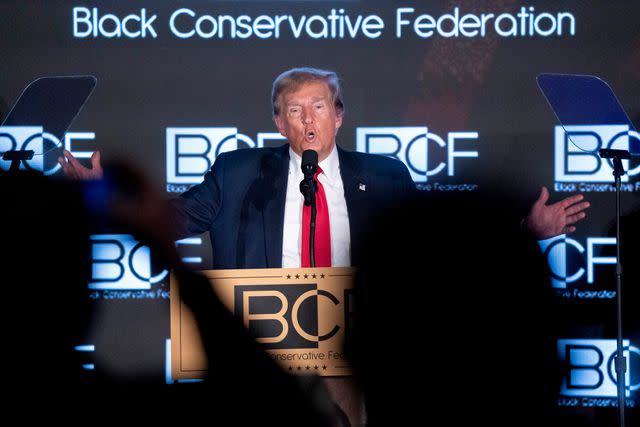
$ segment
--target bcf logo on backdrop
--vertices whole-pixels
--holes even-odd
[[[576,240],[562,235],[538,242],[540,247],[544,254],[550,269],[553,288],[564,289],[570,284],[582,279],[586,276],[588,284],[593,284],[595,280],[595,268],[597,265],[616,264],[616,256],[604,256],[604,249],[614,247],[617,239],[610,237],[587,237],[586,242],[586,247]],[[568,261],[575,258],[583,260],[582,265]]]
[[[88,285],[89,289],[114,291],[115,290],[150,290],[152,284],[157,283],[166,277],[168,271],[164,270],[153,276],[152,265],[149,247],[141,244],[130,235],[124,234],[101,234],[90,236],[91,252],[91,277]]]
[[[42,172],[46,175],[51,175],[57,172],[61,168],[57,161],[58,151],[53,149],[63,147],[71,152],[76,158],[89,158],[92,153],[88,152],[72,150],[72,142],[75,140],[91,140],[95,139],[95,132],[69,132],[65,134],[64,141],[60,141],[55,135],[44,131],[42,126],[4,126],[0,128],[0,153],[12,150],[34,150],[34,155],[32,159],[20,163],[20,170],[30,169]],[[0,169],[7,170],[10,168],[11,162],[2,160],[0,156]],[[54,155],[52,159],[44,157],[50,152]]]
[[[617,342],[613,339],[559,339],[558,344],[558,355],[566,370],[566,375],[562,382],[560,394],[566,396],[577,396],[604,397],[613,398],[617,396],[617,378],[615,370],[615,359],[617,355]],[[627,365],[625,376],[625,382],[626,396],[640,388],[640,383],[632,367],[636,367],[640,357],[640,348],[630,345],[629,340],[623,340],[623,355],[626,359]]]
[[[267,140],[285,140],[279,133],[266,132],[258,134],[255,142],[248,136],[237,132],[237,127],[168,127],[166,133],[167,183],[176,184],[197,184],[202,182],[204,174],[210,169],[218,155],[222,153],[235,150],[242,147],[249,148],[263,147]]]
[[[374,154],[386,155],[397,159],[403,162],[409,170],[412,178],[417,184],[427,182],[429,177],[441,174],[446,167],[448,176],[455,176],[455,158],[478,158],[478,151],[456,150],[455,143],[462,140],[477,140],[479,136],[478,132],[449,132],[445,140],[436,134],[429,132],[427,126],[416,126],[414,127],[359,127],[356,131],[356,151]],[[430,168],[429,156],[435,149],[446,150],[446,162],[442,161]]]
[[[602,159],[598,154],[598,149],[607,148],[629,150],[629,138],[635,138],[640,140],[640,136],[637,132],[630,130],[628,125],[578,125],[574,126],[555,126],[555,181],[560,182],[614,182],[611,159]],[[627,174],[622,177],[622,182],[628,182],[629,177],[640,173],[640,165],[629,171],[629,160],[623,160],[623,166]]]

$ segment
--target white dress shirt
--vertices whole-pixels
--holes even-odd
[[[331,245],[331,266],[336,267],[351,266],[350,251],[350,233],[348,213],[344,192],[344,188],[340,172],[339,157],[335,146],[327,158],[318,164],[324,173],[319,174],[318,178],[324,189],[329,209],[330,235]],[[299,189],[299,185],[304,177],[301,168],[301,157],[289,148],[290,159],[287,186],[283,235],[282,268],[299,268],[301,264],[302,226],[302,210],[304,198]]]

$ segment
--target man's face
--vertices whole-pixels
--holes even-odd
[[[336,134],[342,123],[342,113],[336,111],[328,85],[323,80],[304,84],[295,91],[283,94],[280,98],[280,112],[274,119],[280,133],[287,138],[291,147],[301,157],[304,150],[311,149],[318,153],[319,161],[324,160],[331,152],[335,144]]]

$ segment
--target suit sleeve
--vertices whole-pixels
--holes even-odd
[[[177,221],[176,226],[177,231],[180,238],[203,233],[210,230],[215,219],[222,206],[225,163],[225,154],[218,156],[210,171],[206,173],[203,182],[193,187],[184,193],[170,201],[171,208]]]

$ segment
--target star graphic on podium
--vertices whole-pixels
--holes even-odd
[[[318,370],[318,365],[315,365],[314,368],[314,370]]]
[[[312,277],[314,279],[316,279],[317,275],[316,277],[316,274],[313,274]]]
[[[324,370],[328,369],[327,368],[326,365],[323,365],[322,368]]]
[[[298,275],[297,273],[295,276],[296,279],[299,279],[300,277],[299,273]]]
[[[307,279],[308,278],[308,274],[304,274],[304,278]]]
[[[310,366],[307,365],[306,368],[306,370],[310,370]]]
[[[287,277],[287,279],[291,279],[291,275],[289,274],[285,277]]]
[[[320,278],[325,278],[325,274],[323,273],[321,273]]]
[[[298,365],[297,370],[300,371],[301,369],[300,365],[299,367]]]

